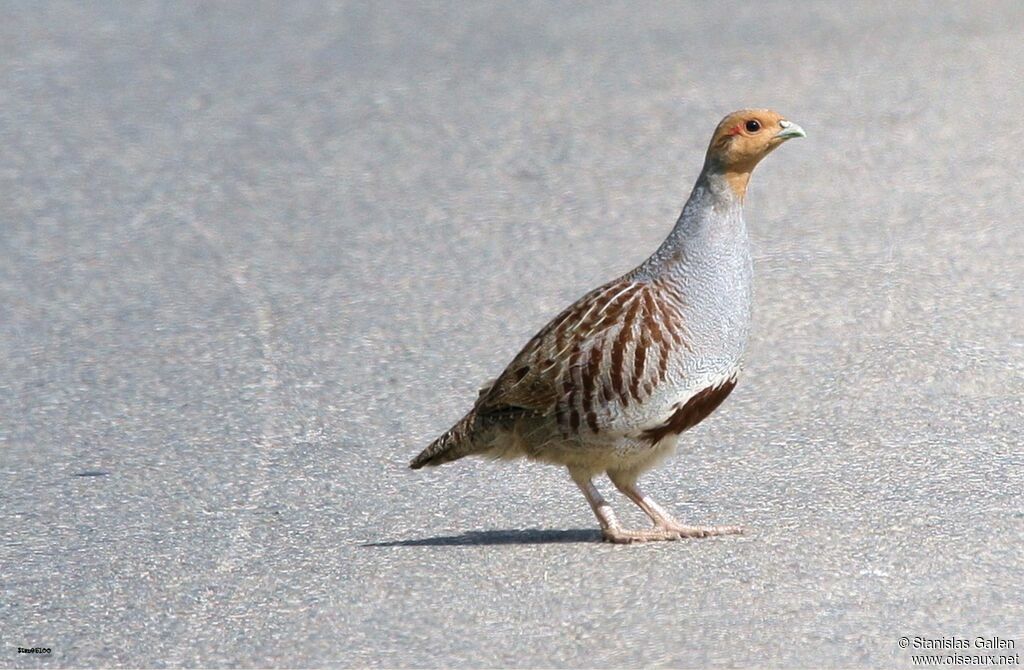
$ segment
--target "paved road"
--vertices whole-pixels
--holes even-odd
[[[0,14],[0,666],[571,666],[909,666],[899,636],[1004,636],[1024,647],[1024,419],[1024,189],[1018,153],[1024,141],[1024,13],[1020,4],[539,4],[91,3],[7,3]],[[774,106],[807,128],[810,137],[780,149],[755,174],[748,203],[757,277],[756,319],[746,376],[721,412],[691,433],[678,457],[646,479],[649,490],[689,521],[745,524],[746,537],[629,548],[600,545],[590,511],[562,471],[542,466],[465,462],[428,473],[405,470],[407,459],[466,409],[479,383],[497,372],[545,319],[586,289],[638,263],[665,236],[698,170],[709,132],[723,112],[747,105]],[[47,658],[16,653],[18,647],[52,647]]]

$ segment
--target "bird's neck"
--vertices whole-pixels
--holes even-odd
[[[673,272],[686,265],[735,252],[745,252],[747,245],[747,236],[743,216],[743,196],[735,190],[735,176],[706,168],[698,179],[672,231],[652,257],[644,265],[650,272]]]
[[[718,171],[706,166],[698,178],[686,203],[673,231],[716,225],[737,218],[742,219],[742,212],[749,173],[741,173]]]

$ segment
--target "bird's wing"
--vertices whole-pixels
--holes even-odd
[[[591,291],[557,316],[531,340],[490,387],[482,390],[476,408],[477,415],[517,415],[554,416],[566,435],[606,430],[628,406],[649,397],[666,376],[670,350],[675,346],[685,346],[682,321],[677,308],[669,301],[658,299],[655,285],[647,281],[620,278]]]

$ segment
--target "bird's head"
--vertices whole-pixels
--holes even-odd
[[[764,109],[745,109],[728,114],[717,126],[709,146],[704,169],[706,173],[716,173],[724,176],[732,189],[741,200],[744,195],[751,171],[764,157],[788,139],[807,136],[799,125],[785,119],[775,111]]]

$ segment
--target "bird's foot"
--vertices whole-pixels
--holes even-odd
[[[694,538],[703,538],[726,535],[743,534],[745,530],[740,526],[692,526],[677,524],[662,526],[647,530],[628,530],[616,527],[607,528],[602,531],[603,541],[619,544],[628,544],[658,541],[671,541]]]
[[[743,527],[739,526],[689,526],[676,523],[672,523],[664,526],[658,527],[661,531],[674,533],[680,538],[684,539],[689,538],[703,538],[715,536],[741,534],[745,532]]]
[[[669,541],[681,539],[681,535],[676,531],[672,529],[662,528],[658,528],[647,530],[628,530],[616,527],[609,527],[602,530],[604,541],[616,544],[629,544],[656,541]]]

